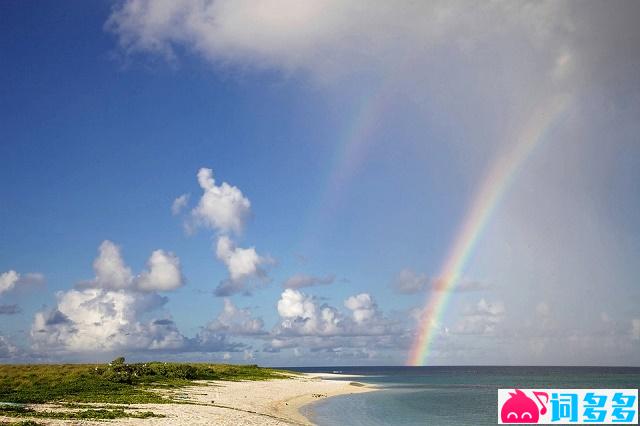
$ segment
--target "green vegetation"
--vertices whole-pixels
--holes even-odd
[[[165,417],[148,411],[142,412],[126,412],[121,409],[90,409],[78,411],[38,411],[28,408],[17,406],[0,405],[0,416],[13,417],[24,417],[68,420],[91,419],[103,419],[136,418]]]
[[[155,389],[179,388],[193,384],[193,380],[265,380],[285,377],[281,372],[252,365],[233,365],[197,363],[193,364],[156,362],[129,364],[125,363],[124,358],[119,358],[108,364],[97,365],[75,364],[53,365],[0,365],[0,402],[21,403],[43,403],[47,402],[66,403],[99,403],[122,404],[145,403],[165,403],[176,402],[153,391]]]

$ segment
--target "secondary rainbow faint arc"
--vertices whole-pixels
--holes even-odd
[[[452,291],[456,286],[470,255],[493,212],[521,166],[530,155],[534,148],[544,140],[547,133],[566,109],[569,101],[567,96],[557,96],[534,113],[511,149],[497,159],[476,192],[468,213],[440,270],[436,291],[431,292],[421,318],[407,361],[408,365],[424,365],[429,354],[434,337],[438,331],[440,321]]]
[[[305,239],[300,242],[300,251],[305,252],[316,245],[316,239],[320,233],[317,229],[322,229],[323,225],[333,216],[350,181],[358,168],[373,140],[373,133],[379,126],[384,117],[384,112],[392,95],[397,78],[388,78],[385,82],[378,87],[361,98],[356,109],[357,113],[350,121],[338,143],[329,166],[326,180],[318,197],[316,205],[311,209],[306,228],[315,231],[304,233]],[[399,64],[398,69],[403,69]],[[397,75],[403,75],[399,71]]]
[[[349,125],[345,130],[339,140],[328,168],[327,178],[318,198],[318,202],[312,212],[308,227],[316,229],[322,225],[322,221],[330,219],[335,212],[348,185],[361,163],[366,157],[367,150],[372,144],[375,138],[374,132],[380,127],[385,118],[384,114],[389,105],[390,101],[401,85],[406,70],[414,68],[416,60],[413,50],[409,50],[387,75],[383,82],[374,89],[365,93],[357,104],[356,113],[353,118],[349,120]],[[306,241],[307,245],[312,246],[311,241]]]

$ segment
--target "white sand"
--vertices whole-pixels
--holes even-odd
[[[143,404],[130,406],[137,411],[149,411],[167,416],[163,418],[136,419],[126,418],[108,421],[57,421],[37,419],[40,423],[50,425],[102,425],[106,423],[132,425],[180,425],[311,425],[310,421],[300,414],[299,409],[305,405],[323,398],[346,394],[373,391],[375,387],[353,385],[349,382],[323,379],[315,375],[301,375],[289,378],[265,381],[249,381],[239,382],[217,381],[200,382],[195,386],[180,389],[171,394],[174,398],[190,402],[192,404]],[[15,421],[20,419],[0,417],[0,421]],[[46,407],[32,406],[37,409]],[[47,410],[53,408],[46,405]]]

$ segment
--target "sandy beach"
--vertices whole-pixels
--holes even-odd
[[[135,425],[266,425],[311,425],[312,423],[299,412],[300,408],[317,400],[334,396],[372,391],[377,388],[354,382],[333,380],[318,374],[301,374],[284,379],[261,381],[244,381],[240,382],[220,381],[197,382],[197,385],[179,389],[170,393],[172,397],[186,403],[130,405],[128,410],[151,411],[166,417],[141,419],[130,418],[102,421],[55,420],[37,419],[39,423],[50,425],[104,425],[105,423]],[[54,405],[31,405],[33,409],[64,410]],[[0,422],[16,421],[16,418],[0,417]]]

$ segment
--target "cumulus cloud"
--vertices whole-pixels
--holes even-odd
[[[377,312],[377,305],[373,301],[372,297],[367,293],[363,293],[350,297],[344,301],[345,307],[352,311],[353,319],[357,324],[361,324],[373,318]]]
[[[190,195],[191,194],[182,194],[173,201],[171,209],[173,215],[179,215],[186,207],[189,201]]]
[[[19,275],[15,270],[10,270],[1,274],[0,275],[0,294],[1,294],[14,288],[15,284],[19,281]]]
[[[96,274],[95,278],[91,284],[104,289],[123,289],[133,287],[133,275],[131,270],[125,263],[122,257],[120,248],[111,241],[105,240],[100,245],[98,250],[99,254],[93,263],[93,267]]]
[[[58,303],[55,309],[39,312],[35,316],[31,331],[31,336],[36,350],[58,350],[74,352],[110,352],[119,350],[166,349],[174,349],[184,344],[184,338],[174,327],[141,320],[141,316],[164,305],[167,300],[153,293],[135,293],[124,290],[111,290],[92,288],[58,293]]]
[[[44,275],[39,273],[32,273],[20,274],[14,270],[10,270],[1,274],[0,275],[0,295],[6,292],[8,292],[14,289],[18,286],[27,285],[35,285],[44,283]]]
[[[188,342],[169,319],[148,318],[167,302],[167,298],[159,296],[156,292],[173,290],[182,285],[183,281],[178,257],[161,250],[154,251],[148,261],[146,270],[136,277],[123,260],[120,248],[108,239],[99,246],[98,255],[93,264],[96,276],[92,280],[81,282],[77,289],[57,293],[57,306],[36,313],[30,333],[34,349],[38,351],[49,350],[61,352],[87,353],[92,352],[97,353],[124,350],[174,350],[184,347]]]
[[[190,216],[185,223],[188,232],[200,226],[214,231],[217,235],[217,241],[215,246],[217,259],[225,265],[229,274],[228,278],[220,282],[215,291],[216,296],[227,296],[242,292],[249,293],[256,282],[266,282],[268,278],[266,273],[265,266],[271,263],[273,259],[259,255],[254,247],[245,248],[237,247],[229,235],[234,233],[239,235],[250,213],[251,203],[243,194],[240,189],[225,182],[217,186],[210,168],[200,168],[197,174],[198,181],[203,193],[196,207],[191,210]],[[186,204],[186,194],[177,198],[174,202],[175,211],[181,210]]]
[[[172,253],[160,249],[153,251],[147,262],[147,269],[143,270],[139,275],[135,276],[130,267],[125,264],[120,247],[110,241],[106,240],[99,245],[98,256],[93,262],[93,266],[96,276],[93,280],[81,282],[79,287],[88,287],[115,290],[133,290],[150,292],[155,291],[172,291],[182,286],[184,282],[179,258]]]
[[[199,185],[204,192],[197,205],[191,212],[192,223],[187,227],[195,227],[202,226],[223,234],[234,233],[239,233],[242,231],[244,224],[250,213],[251,203],[236,186],[232,186],[225,182],[218,186],[213,177],[213,170],[206,168],[201,168],[198,172],[197,176]]]
[[[301,292],[290,289],[286,289],[281,295],[281,297],[277,304],[277,309],[280,316],[284,318],[292,318],[299,317],[303,319],[307,319],[313,317],[315,314],[315,305],[312,297],[308,296]]]
[[[393,348],[404,347],[405,343],[399,343],[405,337],[405,331],[397,322],[387,318],[378,310],[375,302],[369,294],[364,293],[350,297],[344,301],[347,312],[342,312],[338,309],[327,304],[320,304],[315,298],[295,289],[284,289],[276,306],[281,320],[270,333],[271,339],[265,347],[265,351],[272,352],[303,347],[312,351],[326,351],[332,353],[337,350],[351,353],[354,349]]]
[[[147,270],[143,271],[137,279],[137,287],[143,291],[169,291],[174,290],[183,285],[184,280],[181,272],[180,259],[172,253],[161,250],[155,250],[149,259],[147,265]]]
[[[284,288],[296,289],[300,288],[332,284],[335,280],[335,275],[329,275],[322,277],[313,276],[301,274],[297,274],[287,279],[283,284]]]
[[[235,247],[234,243],[227,236],[223,236],[218,239],[216,250],[216,255],[227,267],[232,280],[237,281],[258,275],[260,270],[260,265],[265,263],[266,259],[258,255],[254,247],[246,249]]]
[[[261,318],[253,318],[249,309],[243,309],[236,307],[229,298],[223,298],[224,304],[223,309],[214,321],[210,322],[206,327],[207,330],[214,332],[220,332],[229,333],[235,335],[260,335],[265,333],[263,328],[264,324]]]
[[[266,273],[263,267],[273,262],[269,258],[258,255],[254,247],[246,248],[236,247],[232,240],[226,236],[222,236],[217,239],[216,254],[217,258],[225,264],[229,273],[229,279],[221,283],[216,290],[216,294],[220,296],[225,296],[240,292],[249,290],[248,282],[252,280],[264,280],[266,277]]]
[[[171,291],[182,285],[183,280],[178,257],[161,250],[154,251],[150,257],[145,270],[138,275],[133,274],[122,258],[120,248],[107,240],[100,245],[98,256],[94,262],[96,278],[81,283],[77,288],[57,293],[57,302],[55,307],[36,312],[30,332],[32,347],[35,352],[63,356],[70,353],[83,355],[120,353],[124,351],[141,352],[152,351],[164,353],[186,353],[239,352],[251,347],[245,343],[231,340],[235,337],[258,338],[266,334],[262,319],[253,317],[249,309],[238,308],[228,299],[224,299],[224,307],[217,317],[205,326],[192,339],[183,335],[165,308],[168,298],[157,294],[162,291]]]
[[[342,317],[335,308],[326,305],[318,306],[314,298],[303,293],[297,290],[289,289],[285,289],[282,293],[277,305],[278,312],[282,320],[277,327],[275,334],[294,335],[330,335],[339,334],[341,329]]]

